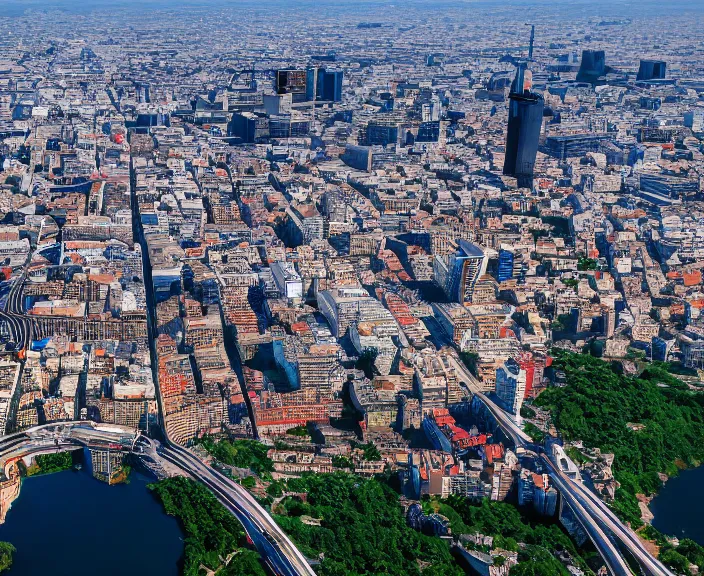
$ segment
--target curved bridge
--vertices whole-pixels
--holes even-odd
[[[247,490],[226,476],[206,465],[187,449],[170,443],[162,444],[146,437],[130,428],[114,425],[99,424],[89,421],[50,423],[0,438],[0,469],[4,476],[8,464],[28,455],[73,450],[80,447],[119,447],[139,458],[156,463],[167,462],[186,474],[208,486],[225,507],[238,518],[272,572],[278,576],[316,576],[307,560],[270,516]]]

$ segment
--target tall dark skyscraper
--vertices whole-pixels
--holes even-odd
[[[582,57],[579,70],[576,77],[577,82],[584,82],[593,84],[597,84],[599,78],[611,71],[610,67],[606,66],[606,59],[604,50],[583,50]]]
[[[343,72],[339,70],[335,70],[331,71],[323,69],[318,72],[318,98],[322,100],[329,101],[340,102],[342,98],[342,94]]]
[[[639,70],[637,76],[637,81],[660,80],[665,79],[667,66],[666,62],[657,60],[640,60]]]
[[[306,100],[311,101],[318,100],[340,102],[342,98],[342,88],[344,73],[340,70],[326,70],[325,68],[309,67],[306,71]]]
[[[532,187],[533,173],[538,147],[543,116],[544,103],[543,96],[530,91],[530,83],[526,81],[526,63],[520,63],[509,95],[509,116],[503,173],[517,178],[519,187]]]

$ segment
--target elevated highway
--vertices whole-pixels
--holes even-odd
[[[545,453],[540,456],[549,471],[551,478],[562,494],[568,495],[571,505],[581,506],[586,510],[593,523],[602,527],[613,535],[619,542],[636,560],[645,574],[657,576],[675,576],[672,572],[648,552],[640,538],[629,527],[625,526],[605,504],[583,484],[571,480]]]
[[[187,449],[170,441],[166,429],[162,426],[165,442],[149,452],[152,456],[163,459],[178,467],[184,472],[209,487],[224,506],[240,520],[273,573],[279,576],[316,576],[305,558],[281,529],[247,490],[219,472],[205,465]],[[141,436],[133,430],[117,426],[102,425],[87,422],[67,422],[34,427],[25,431],[0,438],[0,458],[10,456],[14,458],[31,453],[36,450],[66,450],[81,446],[88,446],[96,442],[119,443],[139,457],[145,457],[143,446],[136,446]],[[22,289],[26,276],[26,269],[13,283],[8,294],[5,309],[0,312],[0,320],[5,322],[17,349],[29,350],[36,320],[28,317],[24,313],[22,302]],[[135,237],[139,240],[142,250],[148,301],[147,328],[151,344],[152,366],[156,387],[159,410],[163,424],[162,400],[156,366],[156,353],[153,343],[157,337],[154,328],[154,303],[146,244],[137,212],[135,216]],[[132,185],[132,204],[135,211],[137,204]],[[125,438],[130,438],[129,446],[125,445]],[[152,445],[146,438],[144,445]]]
[[[640,538],[630,528],[623,524],[609,508],[581,482],[572,478],[557,464],[550,459],[542,447],[535,443],[518,425],[513,416],[505,411],[482,392],[479,383],[452,350],[450,358],[456,369],[466,382],[470,390],[492,415],[501,429],[517,448],[523,448],[538,453],[555,486],[577,517],[602,557],[612,575],[617,576],[628,576],[633,573],[621,550],[627,551],[637,562],[643,574],[650,576],[675,576],[672,572],[648,552]]]
[[[32,321],[23,314],[22,303],[22,289],[26,276],[26,270],[19,277],[14,280],[8,294],[6,302],[5,310],[0,311],[0,320],[3,320],[6,324],[12,340],[15,342],[17,350],[23,349],[27,350],[30,344],[32,335]]]
[[[161,457],[182,469],[211,489],[218,498],[241,522],[264,558],[268,561],[273,572],[281,576],[315,575],[307,560],[266,511],[259,504],[247,490],[224,475],[204,464],[188,450],[179,446],[167,445],[162,447],[157,451]]]
[[[139,458],[163,459],[208,487],[228,510],[238,518],[273,573],[279,576],[315,576],[307,560],[270,516],[247,490],[224,475],[206,465],[187,449],[170,443],[162,444],[140,435],[130,428],[111,425],[104,425],[86,422],[65,422],[34,427],[22,432],[0,438],[0,470],[4,475],[7,463],[29,455],[77,449],[81,447],[119,444]]]

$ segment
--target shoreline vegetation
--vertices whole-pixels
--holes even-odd
[[[129,483],[129,479],[132,469],[130,465],[124,462],[118,469],[114,471],[109,481],[109,485],[114,485],[124,483]]]
[[[8,542],[0,541],[0,573],[3,573],[7,571],[11,568],[13,561],[13,555],[16,549],[12,544]]]
[[[177,518],[185,534],[185,545],[182,563],[182,576],[201,576],[204,568],[208,574],[214,573],[220,576],[266,576],[259,554],[249,547],[245,531],[240,523],[217,499],[207,488],[193,480],[178,475],[148,485],[148,489],[161,501],[165,513]]]
[[[457,575],[465,573],[458,556],[448,543],[437,536],[414,530],[407,524],[400,495],[393,485],[394,477],[387,474],[365,479],[352,473],[337,472],[322,474],[307,473],[299,477],[276,480],[267,487],[268,499],[263,504],[270,508],[275,520],[308,558],[321,558],[315,572],[321,576],[386,574],[391,575]],[[587,574],[592,574],[589,562],[594,553],[579,549],[564,530],[556,523],[535,516],[512,504],[485,499],[477,501],[454,495],[446,499],[424,497],[420,503],[425,514],[438,513],[448,519],[452,536],[481,534],[487,537],[484,544],[475,544],[471,539],[461,538],[466,548],[484,553],[496,549],[518,554],[518,564],[511,568],[510,576],[528,576],[542,574],[569,576],[568,568],[555,556],[568,557]]]
[[[53,473],[71,469],[73,466],[73,460],[72,451],[38,455],[33,458],[30,466],[25,467],[21,464],[20,470],[24,469],[26,476],[29,477]]]
[[[534,405],[550,412],[552,423],[562,438],[568,441],[581,441],[586,448],[599,448],[603,453],[614,453],[613,473],[619,485],[610,506],[619,517],[658,548],[661,561],[683,575],[692,573],[691,564],[704,571],[704,547],[686,538],[677,546],[643,520],[642,503],[649,503],[668,478],[676,476],[681,470],[698,467],[704,458],[704,393],[689,386],[668,370],[666,365],[660,363],[648,364],[635,376],[625,375],[619,362],[606,362],[589,355],[555,351],[554,369],[564,372],[566,385],[547,389],[535,400]]]

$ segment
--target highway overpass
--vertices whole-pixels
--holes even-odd
[[[451,350],[451,361],[476,398],[481,402],[492,415],[503,432],[514,444],[516,448],[524,448],[541,454],[541,461],[548,471],[554,485],[577,517],[602,557],[612,575],[617,576],[627,576],[633,573],[621,550],[626,550],[637,562],[643,573],[649,576],[675,576],[672,572],[648,552],[638,535],[622,523],[603,501],[588,489],[581,481],[574,479],[557,463],[552,461],[540,446],[518,426],[513,415],[509,414],[482,392],[480,384],[456,355]]]
[[[149,458],[155,461],[163,460],[176,466],[183,472],[207,486],[227,509],[238,518],[272,572],[278,576],[316,576],[307,560],[270,516],[247,490],[221,473],[206,465],[185,448],[171,444],[161,444],[144,436],[130,428],[114,425],[99,424],[89,421],[77,421],[43,425],[0,438],[0,469],[4,475],[6,463],[28,455],[71,450],[84,446],[98,447],[102,443],[109,445],[119,444],[139,458]]]

